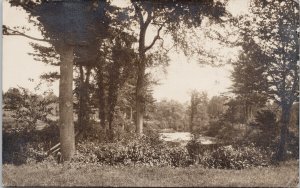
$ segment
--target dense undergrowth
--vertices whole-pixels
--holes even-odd
[[[87,126],[83,134],[76,138],[76,153],[71,163],[75,166],[79,166],[85,164],[91,164],[117,166],[158,166],[185,167],[197,164],[206,168],[229,169],[242,169],[252,167],[258,167],[269,166],[277,163],[274,157],[276,149],[277,138],[261,134],[254,136],[250,134],[239,137],[235,136],[236,131],[229,131],[223,130],[222,134],[216,135],[219,140],[219,144],[205,145],[201,144],[197,138],[197,134],[185,147],[179,144],[160,141],[158,133],[150,129],[145,130],[145,134],[141,136],[123,131],[118,129],[114,131],[114,139],[109,141],[107,134],[104,130],[96,126]],[[32,163],[41,163],[56,164],[60,162],[56,155],[47,155],[48,150],[59,141],[59,130],[55,123],[40,130],[26,130],[14,129],[9,126],[4,126],[3,135],[3,163],[13,164],[18,165]],[[298,159],[299,151],[297,136],[289,135],[288,144],[289,157]]]
[[[256,146],[253,144],[247,145],[243,145],[236,143],[231,143],[211,145],[202,145],[195,139],[192,140],[185,146],[178,145],[160,141],[157,133],[153,133],[139,137],[132,133],[125,134],[123,139],[117,140],[113,142],[105,142],[90,138],[89,140],[83,139],[79,140],[76,145],[77,150],[72,162],[76,166],[86,164],[94,164],[116,166],[158,166],[187,167],[195,164],[200,165],[206,168],[231,169],[242,169],[250,167],[267,166],[274,164],[272,157],[274,153],[271,148],[264,148]],[[58,139],[55,137],[51,137],[50,130],[54,132],[58,130],[49,127],[43,131],[33,133],[29,132],[4,134],[3,162],[15,164],[34,163],[58,163],[56,156],[51,155],[47,157],[46,152],[53,144]]]

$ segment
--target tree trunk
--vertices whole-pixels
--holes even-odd
[[[190,120],[190,128],[189,128],[191,133],[193,132],[194,122],[194,117],[196,113],[196,111],[195,113],[196,109],[195,98],[193,94],[192,93],[191,100],[191,105]]]
[[[129,117],[130,122],[132,122],[133,116],[133,111],[131,105],[130,107],[130,119]]]
[[[194,117],[193,119],[193,114],[191,111],[190,117],[190,121],[189,130],[192,134],[193,128],[193,121]]]
[[[106,127],[106,109],[105,92],[104,83],[103,66],[102,68],[103,64],[99,65],[97,73],[97,80],[98,90],[99,108],[99,114],[100,124],[103,129],[107,128]]]
[[[109,78],[108,97],[107,99],[108,103],[108,110],[107,117],[109,132],[110,140],[113,140],[114,138],[114,127],[113,122],[115,118],[115,113],[118,100],[119,91],[120,83],[120,71],[121,65],[119,60],[115,60],[113,64],[110,66],[109,71]],[[114,55],[114,50],[113,53]]]
[[[82,129],[83,125],[83,120],[84,112],[83,108],[84,94],[83,96],[84,75],[83,66],[81,65],[79,66],[80,74],[80,78],[79,99],[79,106],[78,119],[79,129]]]
[[[280,161],[282,161],[286,159],[287,143],[288,130],[288,126],[290,121],[290,117],[291,107],[292,105],[287,104],[283,104],[282,107],[282,112],[280,122],[280,139],[278,147],[277,159]]]
[[[82,92],[83,96],[83,112],[84,110],[83,117],[83,125],[85,126],[89,123],[90,119],[90,115],[89,100],[90,102],[89,93],[89,83],[90,79],[91,69],[90,67],[87,67],[86,73],[85,80],[83,84]]]
[[[70,161],[75,151],[75,136],[74,132],[73,111],[73,87],[72,89],[73,81],[73,65],[74,55],[73,51],[74,47],[68,45],[61,53],[60,75],[59,90],[59,116],[60,134],[60,138],[62,157],[62,161]]]
[[[89,123],[90,117],[90,110],[88,105],[89,101],[89,90],[88,92],[89,86],[89,82],[91,70],[91,68],[87,67],[86,73],[84,77],[84,75],[83,66],[80,66],[80,80],[79,99],[79,111],[78,115],[79,129],[81,133],[84,133],[85,128],[88,123]]]
[[[150,49],[154,44],[157,39],[153,40],[153,44],[146,47],[145,43],[146,33],[148,27],[153,18],[152,15],[152,9],[148,9],[147,12],[147,19],[146,17],[144,21],[143,14],[142,10],[137,6],[139,5],[134,4],[135,8],[136,11],[139,18],[140,27],[139,36],[139,47],[138,45],[139,56],[137,77],[136,94],[136,133],[141,134],[143,133],[143,125],[144,109],[145,103],[144,105],[145,89],[145,79],[146,57],[146,51]]]
[[[138,73],[136,89],[136,133],[141,134],[143,133],[143,125],[144,107],[144,86],[145,66],[144,59],[141,59],[141,60],[138,65]]]

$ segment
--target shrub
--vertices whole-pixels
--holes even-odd
[[[190,155],[194,162],[204,166],[204,167],[208,168],[231,169],[241,169],[254,166],[268,166],[271,162],[271,152],[254,146],[253,144],[247,146],[245,145],[241,146],[235,145],[218,144],[206,145],[201,145],[198,141],[193,140],[188,143],[187,148]]]
[[[209,125],[207,127],[206,133],[205,135],[213,137],[218,136],[220,134],[220,130],[222,127],[223,123],[217,119],[218,120],[210,120]]]
[[[164,143],[153,142],[155,141],[147,135],[142,137],[134,137],[130,139],[124,139],[124,142],[110,143],[102,143],[101,146],[91,142],[79,143],[77,146],[79,152],[78,156],[75,161],[80,162],[88,162],[104,164],[109,165],[134,165],[157,166],[186,166],[191,164],[190,158],[186,149],[181,147],[171,147]]]
[[[43,160],[45,152],[52,146],[59,141],[59,130],[57,124],[53,124],[48,126],[41,130],[36,130],[12,129],[7,129],[3,130],[3,163],[12,163],[18,165],[30,162],[38,162]]]
[[[244,138],[245,129],[246,125],[242,124],[232,123],[227,120],[223,118],[221,119],[213,120],[209,122],[209,124],[205,130],[204,133],[206,136],[209,136],[217,138],[220,140],[227,142],[239,142],[243,140]]]
[[[98,159],[96,155],[95,156],[95,152],[98,148],[98,146],[93,142],[84,142],[86,143],[80,142],[82,143],[78,143],[76,147],[77,147],[77,150],[72,160],[72,162],[81,163],[97,163],[98,161]]]
[[[299,135],[291,133],[289,133],[288,139],[288,143],[287,147],[288,157],[296,159],[299,159]]]
[[[252,141],[250,142],[254,142],[257,146],[264,147],[269,147],[273,145],[277,145],[276,138],[279,132],[279,128],[277,123],[276,120],[276,114],[273,112],[269,110],[262,110],[258,111],[255,117],[255,121],[250,123],[250,127],[252,127],[254,134],[250,133],[246,135],[250,135],[245,139]]]
[[[38,143],[36,142],[32,143],[26,142],[22,139],[17,138],[15,142],[9,142],[13,145],[7,146],[6,142],[3,143],[3,163],[12,163],[16,165],[19,165],[27,163],[33,163],[42,161],[46,156],[46,155],[43,148],[46,146],[42,143]]]
[[[24,125],[18,128],[20,129],[33,130],[36,128],[38,121],[47,122],[45,123],[52,122],[48,115],[53,115],[54,107],[57,101],[57,97],[53,95],[46,92],[42,95],[37,95],[24,88],[20,87],[18,88],[13,88],[10,93],[6,93],[5,98],[6,108],[10,109],[13,113],[11,115],[18,124]],[[35,91],[39,90],[39,86],[37,86]]]
[[[224,146],[220,147],[216,150],[208,154],[210,155],[204,154],[200,159],[200,163],[207,167],[211,168],[232,169],[241,169],[249,167],[266,166],[270,165],[270,157],[266,151],[256,147],[252,146],[243,146],[241,147],[229,145],[230,146]]]

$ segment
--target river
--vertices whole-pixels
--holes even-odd
[[[161,140],[169,142],[178,142],[184,145],[186,145],[193,137],[191,133],[189,132],[174,132],[172,133],[159,133],[160,137]],[[212,137],[203,136],[199,136],[201,137],[197,140],[202,143],[200,144],[207,145],[216,143],[216,139]]]

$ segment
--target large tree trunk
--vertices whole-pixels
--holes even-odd
[[[288,130],[288,126],[290,121],[290,117],[291,109],[292,105],[286,104],[286,103],[282,105],[282,112],[280,122],[280,139],[278,147],[277,159],[280,161],[282,161],[286,159],[287,144]]]
[[[139,48],[139,56],[137,77],[136,90],[136,133],[141,134],[143,133],[143,126],[144,108],[144,97],[145,77],[146,59],[145,50],[145,38],[146,34],[147,26],[142,24],[140,29]]]
[[[145,89],[145,79],[146,57],[146,51],[150,49],[155,43],[155,42],[159,37],[160,36],[156,36],[151,44],[147,48],[145,44],[146,33],[147,29],[153,18],[152,15],[152,10],[151,8],[146,11],[147,12],[147,16],[144,21],[143,14],[143,13],[136,3],[135,5],[134,3],[135,8],[135,12],[136,11],[139,18],[140,25],[139,40],[139,48],[138,46],[139,56],[137,77],[136,94],[136,133],[141,134],[143,133],[143,123],[144,111],[145,103],[144,105]]]
[[[73,63],[74,57],[73,46],[67,46],[61,53],[60,75],[59,90],[59,115],[60,135],[60,139],[62,155],[62,161],[70,161],[75,151],[75,136],[74,132],[73,111],[73,91],[72,87],[73,83]]]
[[[143,125],[144,107],[144,88],[145,82],[144,84],[145,68],[145,64],[143,59],[142,58],[138,65],[138,73],[136,89],[136,133],[141,134],[143,133]]]

